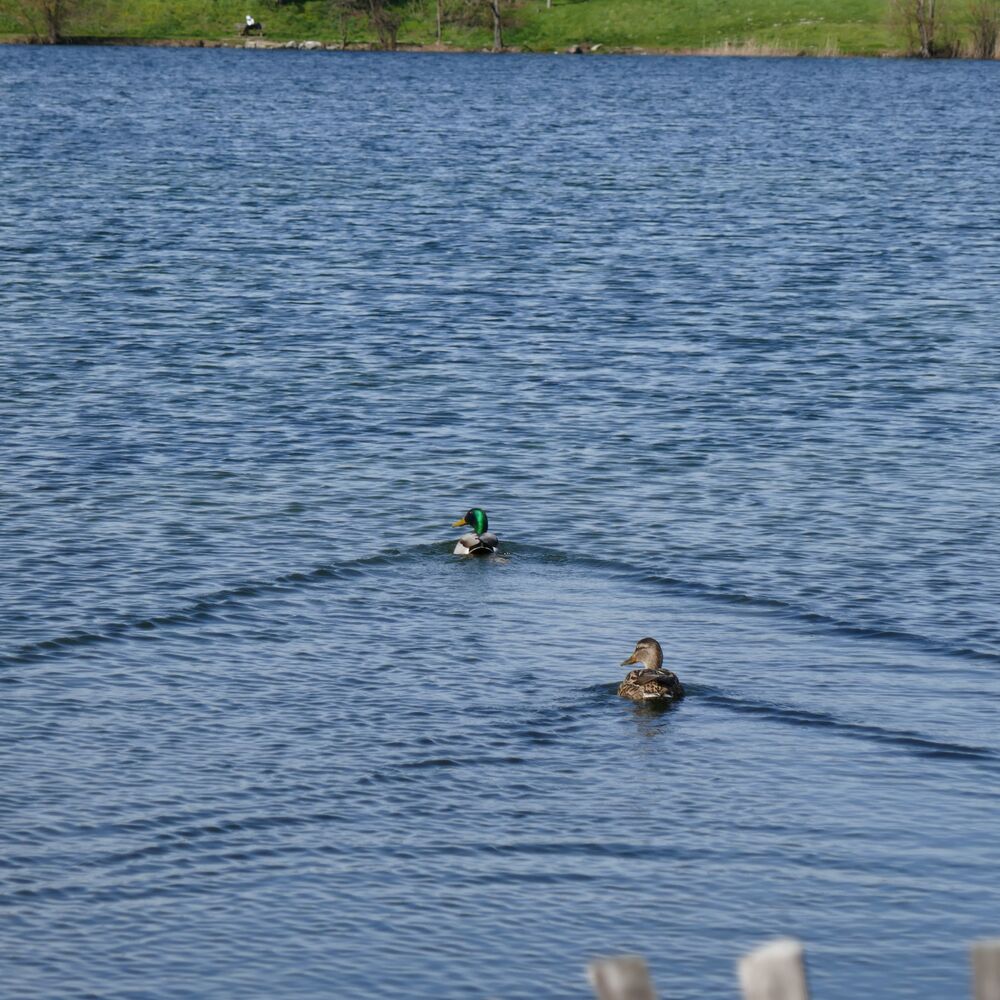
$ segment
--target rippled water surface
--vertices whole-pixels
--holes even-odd
[[[5,48],[0,54],[0,409],[3,451],[0,670],[0,962],[7,995],[23,998],[584,998],[583,962],[597,953],[644,952],[665,997],[734,997],[734,957],[769,935],[792,932],[808,942],[817,996],[954,998],[966,992],[965,942],[999,932],[1000,364],[997,351],[1000,64],[511,57]],[[616,699],[619,662],[642,634],[660,638],[690,697],[660,715]],[[450,555],[451,523],[475,502],[486,507],[507,551],[503,560],[465,562]]]

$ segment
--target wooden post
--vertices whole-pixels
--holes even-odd
[[[739,978],[745,1000],[809,1000],[802,944],[792,938],[782,938],[769,943],[744,956],[738,963]]]
[[[598,1000],[656,1000],[654,988],[644,959],[638,956],[617,956],[590,961],[587,970],[588,978]]]
[[[971,946],[971,956],[973,971],[973,992],[974,1000],[1000,1000],[1000,939],[976,941]]]

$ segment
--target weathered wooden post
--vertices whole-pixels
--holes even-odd
[[[598,1000],[656,1000],[655,991],[644,959],[638,956],[618,956],[592,960],[587,967],[588,978]]]
[[[809,996],[802,944],[796,940],[784,937],[764,945],[740,959],[738,963],[739,979],[745,1000],[809,1000]]]
[[[1000,938],[974,942],[971,947],[971,956],[973,971],[973,992],[974,1000],[1000,1000]]]

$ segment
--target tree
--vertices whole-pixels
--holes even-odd
[[[494,37],[493,46],[493,51],[497,52],[503,50],[502,26],[500,8],[500,0],[488,0],[489,5],[492,16]]]
[[[346,49],[349,45],[352,29],[361,21],[365,20],[367,16],[367,0],[330,0],[329,5],[331,15],[336,20],[341,38],[341,46]]]
[[[342,37],[342,45],[347,46],[351,27],[360,20],[365,20],[370,28],[376,34],[380,48],[392,50],[396,48],[398,29],[404,17],[406,0],[330,0],[330,12],[337,19]]]
[[[29,33],[37,39],[44,40],[51,44],[57,44],[64,40],[64,32],[74,17],[81,12],[82,4],[81,0],[4,0],[0,8],[24,26]]]
[[[397,42],[397,35],[404,16],[402,5],[398,0],[368,0],[368,9],[369,21],[379,40],[380,47],[384,49],[395,50]]]
[[[1000,41],[1000,0],[972,0],[969,6],[969,18],[972,36],[972,54],[974,58],[991,59],[996,56],[998,39]]]
[[[492,26],[493,32],[493,51],[500,51],[504,48],[503,33],[503,17],[501,11],[501,0],[444,0],[443,10],[447,22],[465,28],[478,30],[487,29]],[[507,16],[507,28],[511,26],[511,9],[514,5],[509,5]]]
[[[900,26],[907,36],[912,51],[924,58],[929,58],[938,53],[937,37],[940,26],[940,10],[938,0],[890,0],[893,13]]]

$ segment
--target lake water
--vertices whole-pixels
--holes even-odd
[[[806,940],[817,997],[948,998],[967,994],[966,942],[1000,932],[1000,475],[1000,246],[1000,64],[787,60],[509,57],[12,47],[0,48],[0,405],[3,448],[0,711],[0,960],[6,996],[28,998],[586,998],[583,963],[599,953],[644,953],[665,998],[734,997],[736,956],[777,933]],[[690,697],[660,714],[616,698],[619,663],[644,634],[658,637]],[[482,504],[508,553],[501,561],[451,557],[452,520]]]

